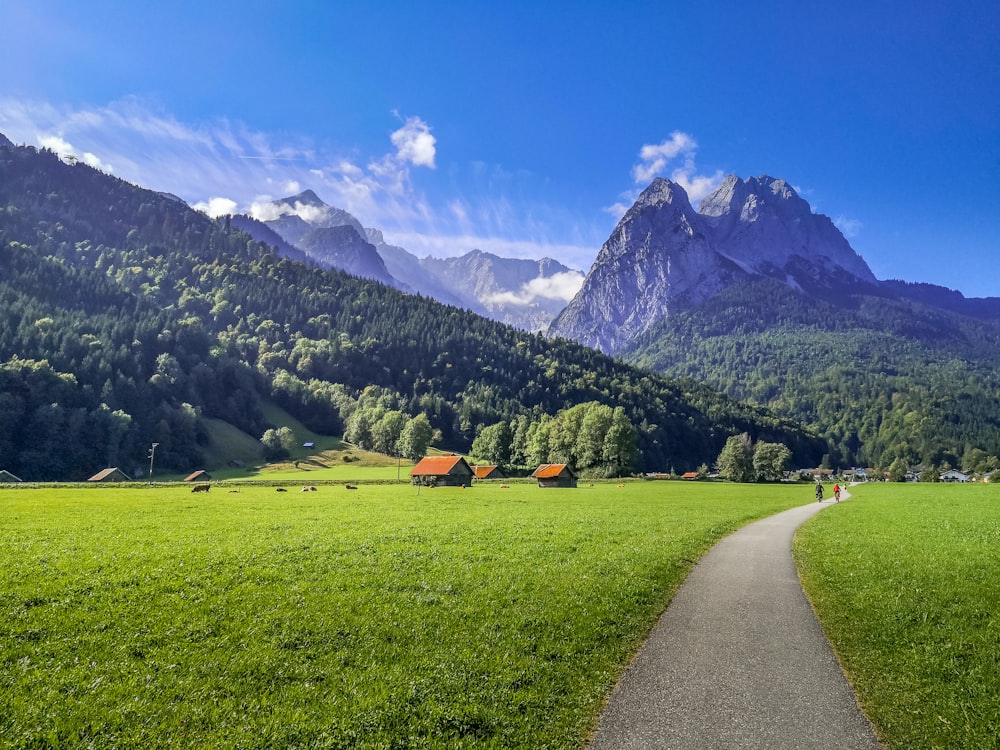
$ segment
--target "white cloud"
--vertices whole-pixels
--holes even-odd
[[[664,169],[667,163],[681,154],[693,154],[697,149],[697,142],[689,135],[675,130],[669,139],[658,145],[647,144],[642,146],[639,155],[641,162],[633,166],[632,172],[635,182],[643,184],[648,183]]]
[[[109,164],[105,164],[100,158],[93,153],[88,151],[79,156],[76,149],[62,137],[57,135],[37,135],[37,144],[42,148],[51,150],[64,160],[81,161],[85,164],[96,169],[110,173],[114,170]]]
[[[212,197],[206,202],[193,203],[192,208],[202,212],[213,218],[238,213],[238,204],[234,201],[230,199],[222,197]]]
[[[272,221],[284,216],[295,215],[308,222],[312,222],[323,217],[327,210],[323,207],[308,205],[298,201],[291,205],[286,203],[275,204],[270,196],[260,196],[251,203],[247,211],[252,217],[260,221]]]
[[[529,305],[539,298],[559,301],[567,303],[573,298],[582,286],[586,277],[578,271],[558,272],[548,277],[540,276],[524,284],[518,292],[504,292],[489,296],[485,301],[489,303],[498,304]]]
[[[670,173],[670,179],[685,190],[691,202],[695,204],[718,186],[725,176],[721,170],[717,170],[711,175],[698,175],[695,160],[698,145],[694,137],[680,131],[674,131],[668,139],[659,144],[647,144],[642,146],[639,153],[640,162],[632,167],[632,176],[636,183],[644,186],[657,176],[663,175],[672,161],[679,158],[683,159],[682,164],[674,168]],[[631,205],[618,202],[604,210],[620,218]],[[630,199],[634,202],[636,196]]]
[[[398,159],[416,166],[435,168],[436,145],[436,139],[431,135],[429,126],[418,117],[412,117],[407,119],[403,127],[392,133],[390,137],[392,144],[396,147]]]

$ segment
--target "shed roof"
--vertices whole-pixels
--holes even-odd
[[[207,480],[211,478],[208,472],[204,470],[197,470],[186,477],[183,481],[188,482],[194,481],[203,478]]]
[[[434,456],[432,457],[424,457],[418,462],[410,472],[410,476],[441,476],[451,474],[460,464],[464,464],[469,474],[473,472],[462,456]]]
[[[472,467],[474,473],[477,479],[481,479],[486,478],[498,468],[496,465],[478,465]]]
[[[111,467],[105,469],[90,477],[88,481],[92,481],[97,482],[102,481],[116,474],[120,474],[127,482],[130,478],[117,467]]]

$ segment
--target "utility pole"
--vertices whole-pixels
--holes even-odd
[[[155,450],[159,443],[153,442],[149,451],[150,466],[149,471],[149,477],[148,484],[152,485],[153,467]]]

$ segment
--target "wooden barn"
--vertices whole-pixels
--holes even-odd
[[[22,480],[10,472],[6,470],[0,470],[0,483],[18,483],[22,482]]]
[[[103,482],[107,483],[120,482],[128,482],[133,481],[123,471],[116,467],[112,467],[104,469],[91,477],[86,481],[93,482]]]
[[[422,458],[410,472],[412,485],[435,486],[470,486],[474,475],[471,467],[462,456],[436,456]]]
[[[198,470],[185,477],[184,482],[206,482],[211,481],[212,478],[208,472],[204,470]]]
[[[537,479],[539,487],[548,488],[552,487],[561,488],[573,488],[577,487],[577,477],[572,468],[565,464],[541,464],[532,475]]]
[[[505,474],[495,465],[478,465],[472,467],[474,474],[476,480],[502,480],[507,478]]]

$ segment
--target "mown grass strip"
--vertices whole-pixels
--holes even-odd
[[[321,487],[318,492],[276,494],[273,488],[247,487],[236,493],[190,494],[187,488],[0,491],[0,706],[0,745],[12,747],[578,748],[593,725],[604,696],[690,567],[717,539],[741,525],[808,500],[802,488],[631,482],[547,491],[526,485],[425,490],[387,486]]]
[[[1000,496],[995,485],[904,484],[852,487],[853,500],[817,516],[799,531],[794,548],[805,588],[828,635],[856,687],[861,703],[887,747],[897,750],[920,748],[979,749],[1000,747],[1000,571]]]

